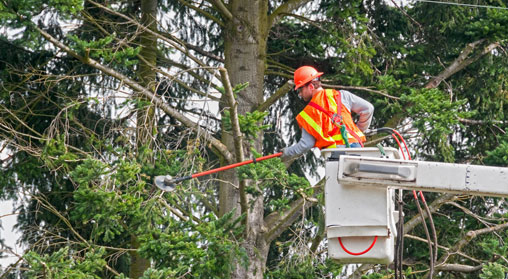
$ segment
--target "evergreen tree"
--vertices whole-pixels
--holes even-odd
[[[324,86],[350,90],[376,104],[374,127],[388,126],[404,133],[414,158],[442,161],[507,166],[506,143],[506,47],[508,11],[478,7],[448,6],[419,2],[405,8],[378,0],[356,1],[263,0],[259,1],[78,1],[0,0],[0,22],[9,31],[0,38],[0,130],[2,147],[10,154],[1,166],[1,198],[19,198],[19,226],[28,249],[18,264],[26,269],[5,269],[9,277],[144,278],[327,278],[363,275],[369,278],[391,277],[392,270],[365,264],[350,274],[326,258],[322,182],[311,187],[303,174],[315,175],[320,161],[309,154],[287,169],[275,159],[179,184],[175,192],[162,194],[152,183],[156,175],[182,176],[274,152],[298,140],[300,131],[293,118],[305,105],[291,90],[292,71],[305,63],[325,72]],[[506,203],[504,199],[434,194],[427,196],[440,243],[434,277],[497,278],[506,271]],[[414,203],[406,196],[404,268],[408,278],[426,278],[429,264],[425,234]],[[388,138],[371,138],[370,144],[394,145]],[[497,2],[479,1],[480,5],[502,5]]]

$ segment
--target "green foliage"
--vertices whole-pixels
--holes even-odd
[[[452,147],[447,144],[448,137],[453,131],[454,126],[459,125],[459,118],[465,118],[470,117],[474,113],[462,110],[466,100],[452,102],[444,93],[437,89],[411,89],[409,94],[401,95],[401,101],[413,120],[412,123],[419,131],[424,131],[423,137],[438,144],[436,149],[445,161],[450,162],[454,162],[454,152]]]
[[[140,237],[141,243],[140,251],[145,257],[153,259],[157,268],[169,268],[174,271],[176,276],[183,276],[189,273],[195,278],[227,278],[234,267],[234,260],[245,266],[249,263],[244,249],[237,245],[244,227],[238,225],[242,218],[234,219],[234,212],[231,212],[217,219],[213,214],[208,214],[202,217],[198,224],[192,221],[182,222],[176,222],[169,218],[165,220],[164,229],[157,229]]]
[[[235,85],[233,89],[233,93],[236,94],[244,90],[249,86],[249,82],[244,82],[246,83],[240,83]]]
[[[479,276],[479,278],[484,279],[504,279],[506,274],[507,271],[508,273],[508,268],[500,264],[496,263],[489,263],[484,265],[483,264],[482,272]]]
[[[107,165],[98,160],[91,158],[87,158],[70,173],[70,177],[80,186],[86,187],[86,186],[94,184],[97,185],[101,183],[104,175],[107,173]]]
[[[71,47],[79,53],[80,55],[98,59],[104,59],[104,62],[115,62],[126,67],[134,65],[139,62],[133,58],[137,56],[141,50],[140,46],[133,48],[134,47],[129,47],[121,49],[114,48],[114,45],[112,45],[113,40],[116,38],[116,34],[112,34],[101,39],[97,40],[88,41],[80,39],[77,35],[69,35],[68,38],[72,41]]]
[[[138,226],[150,220],[150,206],[154,206],[155,200],[148,201],[139,193],[143,193],[146,186],[146,181],[155,175],[164,174],[175,174],[181,167],[179,157],[183,152],[172,152],[168,157],[172,159],[170,164],[162,162],[160,157],[152,164],[148,164],[144,157],[153,155],[152,151],[145,149],[141,149],[137,157],[133,158],[127,153],[124,158],[119,159],[108,166],[96,159],[89,158],[75,168],[70,174],[71,179],[80,186],[73,193],[75,205],[71,214],[71,219],[79,224],[91,226],[90,236],[94,239],[109,242],[123,235],[126,229]],[[125,150],[118,149],[120,156]],[[139,162],[145,162],[143,168]]]
[[[83,10],[83,6],[84,2],[83,0],[49,0],[49,6],[53,7],[62,13],[69,13],[73,15],[74,15]]]
[[[235,97],[236,98],[238,97],[237,94],[242,91],[249,87],[249,82],[244,82],[246,83],[240,83],[235,85],[232,90]],[[224,87],[217,87],[218,91],[222,94],[225,94],[225,90]]]
[[[364,275],[360,278],[363,279],[380,279],[384,277],[384,275],[376,272],[374,273],[373,273],[366,275]]]
[[[15,1],[5,1],[0,4],[0,20],[8,19],[13,20],[17,18],[17,14],[23,17],[30,18],[37,15],[43,11],[48,8],[58,11],[58,15],[63,19],[69,19],[77,14],[83,10],[84,0],[49,0],[49,4],[47,1],[29,0],[17,0]]]
[[[79,157],[73,152],[69,151],[66,142],[67,138],[62,134],[46,141],[41,155],[41,159],[48,167],[52,169],[62,167],[66,169],[70,169]]]
[[[219,218],[212,214],[204,214],[197,222],[191,219],[187,221],[176,220],[165,213],[163,205],[158,199],[148,199],[144,194],[146,185],[145,178],[151,179],[152,175],[165,174],[176,174],[182,167],[182,156],[188,156],[187,151],[165,152],[159,155],[146,148],[140,148],[139,153],[133,158],[127,150],[117,149],[119,159],[107,165],[96,159],[87,158],[70,173],[70,178],[80,186],[73,193],[73,206],[69,219],[80,228],[88,228],[89,239],[94,243],[125,243],[129,234],[135,234],[140,244],[140,254],[155,261],[156,266],[145,271],[143,278],[162,278],[184,276],[190,272],[196,278],[223,278],[231,273],[235,260],[246,266],[248,259],[244,250],[239,246],[243,229],[240,223],[243,217],[236,218],[233,211]],[[149,157],[157,158],[153,164],[146,162]],[[142,167],[137,161],[146,163]],[[122,275],[116,278],[127,278]],[[174,200],[169,198],[170,203]]]
[[[254,112],[248,112],[244,115],[239,114],[238,119],[240,127],[241,132],[245,135],[248,140],[251,140],[257,138],[258,132],[267,129],[270,125],[262,125],[260,124],[268,114],[267,112],[252,111]],[[232,128],[231,123],[230,110],[225,110],[222,116],[222,122],[223,126],[226,131],[231,131]],[[233,93],[235,94],[235,98],[238,98],[237,95],[240,92],[244,90],[249,86],[248,82],[244,83],[236,84],[233,89]],[[223,95],[225,93],[224,88],[220,87],[219,90]]]
[[[258,137],[258,132],[266,129],[271,126],[267,124],[264,125],[260,124],[268,114],[268,112],[252,111],[254,112],[248,112],[244,115],[238,115],[238,119],[240,127],[241,132],[245,135],[247,139],[254,139]],[[231,123],[230,112],[225,110],[222,119],[225,130],[230,131],[232,128]]]
[[[293,279],[324,278],[339,278],[341,274],[341,266],[329,259],[323,261],[313,256],[304,256],[294,255],[282,261],[279,266],[266,272],[264,279]]]
[[[112,278],[103,261],[122,274],[116,278],[127,278],[130,256],[123,248],[139,249],[131,240],[138,239],[144,257],[151,259],[153,264],[141,278],[224,278],[230,273],[236,261],[244,265],[262,254],[249,255],[244,248],[242,220],[231,213],[219,218],[210,212],[218,212],[216,180],[194,180],[183,183],[173,194],[161,193],[152,183],[154,176],[187,174],[217,165],[221,154],[207,153],[211,147],[194,139],[195,133],[173,117],[156,114],[158,133],[154,133],[154,145],[134,146],[133,116],[152,102],[133,96],[119,106],[115,99],[124,84],[53,47],[31,26],[35,24],[81,55],[93,58],[107,66],[117,67],[132,80],[142,80],[134,65],[139,51],[136,25],[125,24],[125,20],[85,1],[71,0],[0,0],[0,23],[8,31],[0,38],[0,134],[12,157],[2,161],[0,180],[1,197],[12,197],[24,191],[41,195],[59,213],[50,212],[34,199],[20,203],[20,227],[25,233],[24,244],[39,247],[26,255],[27,270],[20,276],[59,278]],[[369,90],[353,91],[376,105],[374,128],[387,124],[410,126],[417,131],[410,147],[423,158],[451,161],[473,162],[479,160],[492,165],[507,166],[508,138],[495,136],[506,131],[508,62],[504,51],[499,48],[444,80],[437,89],[421,90],[431,77],[439,74],[454,61],[467,45],[482,38],[487,40],[469,56],[475,58],[485,44],[498,41],[502,47],[506,43],[507,13],[500,10],[442,6],[421,2],[400,9],[381,1],[311,0],[303,9],[313,20],[281,16],[266,38],[254,42],[268,42],[266,57],[252,57],[253,61],[266,60],[264,81],[252,89],[247,82],[235,85],[233,91],[240,104],[248,104],[251,97],[260,100],[292,77],[292,70],[304,64],[313,65],[325,73],[323,79],[326,84],[354,85],[381,90],[400,99],[386,97]],[[298,245],[307,248],[319,225],[312,207],[273,244],[265,278],[339,278],[341,266],[298,251]],[[157,43],[157,70],[181,73],[176,83],[159,74],[156,94],[179,112],[189,113],[188,100],[196,95],[188,87],[206,92],[215,81],[203,68],[215,68],[220,63],[189,48],[195,59],[172,60],[180,53],[166,43]],[[180,1],[157,1],[160,23],[177,40],[169,39],[176,44],[192,45],[223,58],[231,56],[224,42],[236,34],[216,23],[205,19]],[[237,169],[240,178],[256,182],[246,192],[256,197],[264,196],[265,215],[287,209],[291,201],[304,197],[313,198],[314,192],[305,178],[287,172],[277,158]],[[264,140],[263,153],[268,153],[286,145],[285,136],[296,142],[299,128],[293,120],[291,130],[279,116],[293,117],[306,105],[295,97],[285,97],[272,107],[269,115],[254,111],[239,116],[242,134],[258,146]],[[444,205],[435,216],[440,245],[452,247],[469,231],[485,227],[478,220],[451,206]],[[489,234],[472,241],[460,250],[481,262],[490,262],[497,255],[506,255],[505,234],[499,230],[500,239]],[[416,278],[428,269],[425,243],[406,240],[405,262],[417,263],[406,268],[407,278]],[[218,120],[213,110],[192,108],[191,114],[210,117],[204,128],[217,139],[231,128],[229,111]],[[482,217],[499,205],[492,218],[506,217],[506,206],[488,198],[455,201]],[[139,1],[106,1],[111,9],[140,19]],[[500,259],[484,267],[482,278],[497,278],[502,274],[505,262]],[[38,142],[34,139],[55,131],[55,124],[64,123],[54,139]],[[98,251],[82,244],[69,225],[90,244],[110,248]],[[209,16],[224,18],[212,5],[200,5]],[[469,263],[461,256],[450,256],[447,263]],[[483,125],[460,124],[460,118],[472,118]],[[268,1],[268,11],[274,11],[283,1]],[[414,216],[415,208],[409,205],[405,212],[408,219]],[[364,276],[370,279],[389,274],[381,271]],[[409,233],[422,237],[423,231],[418,227]],[[456,274],[443,272],[438,275],[449,279]],[[465,278],[478,278],[478,273],[460,275]],[[271,128],[259,139],[260,130]],[[204,67],[195,67],[198,60],[204,63]],[[293,166],[293,170],[303,173],[302,168]],[[119,39],[130,46],[117,44]],[[165,17],[166,11],[175,16]],[[492,223],[504,221],[488,219]]]
[[[255,196],[265,194],[265,203],[266,205],[265,214],[278,211],[281,212],[289,207],[290,202],[299,197],[309,197],[313,195],[313,190],[308,180],[295,174],[289,174],[284,165],[278,157],[273,159],[265,160],[258,163],[238,167],[237,170],[240,179],[245,179],[255,181],[251,186],[247,187],[246,191]],[[260,154],[254,153],[258,158]]]
[[[499,9],[486,9],[485,15],[478,16],[476,20],[471,21],[471,23],[466,26],[465,34],[472,37],[474,39],[479,39],[488,38],[492,41],[501,41],[506,40],[506,35],[508,32],[508,11]]]
[[[51,254],[41,255],[33,251],[28,252],[24,257],[29,267],[27,274],[27,278],[41,278],[41,276],[50,279],[66,279],[68,278],[83,279],[103,278],[102,273],[106,265],[106,261],[104,258],[105,252],[104,248],[88,250],[82,257],[73,257],[69,247],[65,247]]]
[[[494,150],[488,151],[487,152],[487,156],[484,160],[486,164],[496,166],[502,166],[507,167],[508,165],[508,135],[505,135],[499,138],[499,144]]]
[[[174,271],[168,268],[164,268],[158,269],[150,268],[145,271],[143,275],[140,279],[159,279],[172,278],[176,278],[178,277],[177,272]],[[120,279],[122,278],[117,278]]]
[[[493,257],[495,255],[507,255],[508,251],[508,245],[506,242],[500,243],[499,239],[497,238],[487,238],[479,244],[483,249],[483,252],[487,254],[489,257]]]

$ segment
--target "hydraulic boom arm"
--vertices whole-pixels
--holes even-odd
[[[375,158],[352,156],[345,155],[340,157],[338,176],[337,178],[342,185],[356,185],[388,187],[437,192],[444,192],[462,194],[508,197],[508,168],[432,162],[422,161],[410,161],[395,159]]]

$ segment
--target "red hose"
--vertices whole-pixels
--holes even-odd
[[[343,250],[347,253],[351,255],[356,256],[362,255],[366,253],[372,249],[376,242],[378,238],[378,236],[375,236],[373,241],[371,245],[365,250],[361,252],[357,252],[359,253],[352,252],[346,249],[342,242],[341,237],[338,237],[338,240]]]
[[[402,148],[402,146],[399,140],[395,135],[396,134],[392,134],[392,136],[395,140],[397,143],[402,154],[403,159],[406,160],[406,157]]]
[[[408,147],[405,140],[399,132],[395,130],[392,130],[401,140],[404,145],[406,152],[408,155],[408,160],[412,160]],[[402,146],[400,142],[397,137],[393,134],[392,135],[396,141],[402,153],[404,160],[406,159],[406,158],[402,149]],[[426,204],[426,201],[422,192],[420,190],[418,194],[421,196],[422,200],[423,203]],[[418,198],[417,194],[415,190],[413,190],[413,193],[415,200],[418,200]]]

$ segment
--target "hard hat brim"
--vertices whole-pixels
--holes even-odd
[[[295,85],[295,87],[294,89],[296,90],[301,87],[303,86],[314,79],[319,77],[323,75],[325,73],[321,72],[318,72],[316,75],[312,76],[309,77],[300,82],[299,84]]]

